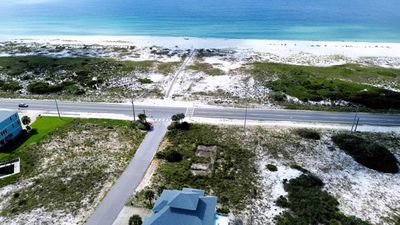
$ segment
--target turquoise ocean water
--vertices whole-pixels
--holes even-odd
[[[245,0],[0,0],[0,35],[139,35],[235,38],[276,39],[291,40],[334,40],[369,41],[400,42],[400,0]]]

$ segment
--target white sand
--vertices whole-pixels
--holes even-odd
[[[181,48],[185,49],[196,48],[211,48],[222,49],[226,48],[233,49],[249,49],[260,52],[266,52],[284,56],[292,55],[298,53],[308,53],[318,55],[340,55],[350,57],[400,57],[400,43],[385,43],[361,42],[339,41],[307,41],[275,40],[245,39],[229,39],[207,38],[190,38],[186,39],[182,37],[137,36],[0,36],[0,41],[14,41],[59,44],[94,45],[92,44],[102,45],[125,46],[132,45],[141,47],[146,46],[160,46],[168,48]]]
[[[275,127],[277,128],[282,127],[305,128],[329,129],[338,130],[351,130],[351,125],[345,124],[321,123],[300,122],[284,121],[267,121],[247,120],[247,126],[252,126]],[[244,125],[244,120],[228,119],[205,118],[195,117],[190,117],[189,122],[209,124],[226,125]],[[390,133],[392,132],[400,134],[400,127],[396,126],[379,126],[361,125],[357,127],[357,131],[364,132],[377,132]]]

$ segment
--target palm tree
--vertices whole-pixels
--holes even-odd
[[[144,194],[146,199],[149,201],[149,205],[151,205],[152,201],[153,200],[155,195],[154,191],[150,190],[146,190]]]
[[[143,113],[142,113],[138,115],[139,120],[143,123],[147,123],[147,115]]]
[[[21,119],[22,124],[24,125],[28,125],[32,122],[31,121],[30,117],[29,117],[25,115],[25,117],[24,115]]]
[[[135,214],[136,215],[131,216],[129,220],[129,225],[142,225],[143,222],[142,221],[141,217],[139,215]]]
[[[185,117],[185,114],[181,113],[177,114],[176,114],[171,117],[172,121],[173,121],[177,123],[181,123],[181,119],[182,121]]]

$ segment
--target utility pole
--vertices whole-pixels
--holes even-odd
[[[245,107],[245,111],[244,126],[244,131],[246,135],[246,125],[247,121],[248,105],[248,98],[247,100],[248,96],[248,83],[246,83],[247,88],[246,86],[245,99],[246,103]]]
[[[359,121],[359,119],[361,118],[357,117],[357,121],[355,127],[354,132],[356,132],[358,127]]]
[[[58,114],[59,118],[61,119],[60,113],[57,101],[56,97],[55,99],[55,103]]]
[[[246,127],[247,119],[248,107],[246,102],[245,114],[244,123],[244,130],[246,133]]]
[[[358,111],[359,107],[357,105],[356,112],[353,122],[351,130],[352,133],[355,126],[356,122],[356,121],[358,117]]]
[[[134,104],[134,100],[132,97],[132,101],[131,104],[132,102],[132,107],[133,121],[136,121],[135,110]]]

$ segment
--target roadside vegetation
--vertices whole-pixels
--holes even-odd
[[[111,95],[112,88],[115,88],[114,82],[122,77],[130,77],[130,80],[136,80],[136,86],[153,83],[152,80],[146,77],[137,77],[136,74],[147,74],[151,72],[158,72],[164,74],[172,73],[177,63],[164,63],[156,61],[122,61],[106,58],[77,57],[71,58],[57,58],[42,56],[14,56],[12,57],[0,57],[0,73],[2,76],[0,79],[0,92],[18,95],[48,95],[55,94],[64,96],[77,97],[91,96],[99,91],[104,92],[103,95]],[[121,88],[125,86],[121,84]]]
[[[247,72],[252,75],[265,86],[271,89],[275,92],[274,99],[281,103],[286,101],[285,95],[295,97],[304,102],[312,101],[317,102],[324,100],[335,101],[345,101],[362,106],[367,109],[380,110],[387,110],[391,109],[396,110],[400,110],[400,93],[390,89],[400,89],[400,70],[387,68],[363,66],[354,64],[350,64],[326,67],[306,66],[291,65],[265,62],[257,62],[249,65]],[[294,104],[289,105],[294,109]]]
[[[7,223],[11,221],[18,223],[25,221],[27,217],[33,222],[43,222],[51,224],[70,223],[68,224],[82,223],[90,214],[125,168],[129,161],[144,138],[145,133],[131,126],[129,121],[98,119],[81,119],[46,117],[40,117],[32,125],[32,129],[37,129],[37,133],[33,135],[18,148],[13,154],[21,158],[21,173],[4,179],[0,180],[0,193],[3,193],[1,203],[0,223]],[[42,210],[41,216],[36,217],[37,210]]]
[[[395,156],[384,146],[376,142],[371,141],[355,134],[342,133],[333,136],[332,138],[333,142],[339,146],[343,150],[351,156],[359,163],[367,167],[381,172],[390,173],[398,173],[399,169],[398,162]]]

